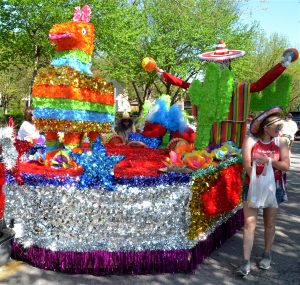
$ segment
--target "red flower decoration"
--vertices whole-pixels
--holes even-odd
[[[182,138],[184,139],[190,143],[194,143],[196,134],[194,130],[192,128],[188,127],[186,131],[184,133],[180,133],[179,131],[174,132],[170,132],[170,135],[174,138]]]
[[[72,168],[65,168],[67,169],[61,168],[54,168],[50,166],[43,165],[37,161],[38,162],[22,162],[19,164],[19,168],[21,173],[27,173],[39,175],[43,175],[48,178],[51,178],[57,176],[62,176],[60,177],[69,176],[78,176],[82,174],[84,169],[80,166]]]
[[[166,132],[166,128],[160,124],[158,123],[156,123],[146,122],[143,130],[142,135],[153,138],[160,137],[164,136]]]
[[[106,144],[107,155],[124,155],[126,158],[122,160],[115,166],[114,173],[114,177],[123,177],[129,178],[135,176],[158,176],[162,173],[158,173],[158,169],[164,167],[163,161],[165,160],[168,154],[165,150],[161,149],[154,149],[136,146],[124,145],[122,147],[113,145]]]
[[[223,170],[213,186],[207,191],[202,194],[202,209],[204,213],[208,216],[213,216],[221,214],[227,213],[235,208],[238,204],[240,200],[241,191],[242,185],[242,181],[241,174],[243,168],[241,164],[237,164],[229,167]]]

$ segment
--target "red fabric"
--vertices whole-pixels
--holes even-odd
[[[0,162],[0,187],[2,187],[5,183],[5,168],[4,164]]]
[[[258,92],[262,90],[270,84],[280,76],[286,68],[280,63],[279,63],[273,67],[268,71],[258,80],[250,85],[250,91],[251,93],[256,92]]]
[[[0,221],[3,218],[5,206],[5,196],[2,190],[2,186],[4,185],[5,181],[5,167],[0,161]]]
[[[222,214],[227,213],[235,208],[238,204],[240,200],[241,190],[242,186],[242,182],[241,175],[243,168],[241,164],[237,164],[229,167],[223,170],[218,178],[214,184],[210,187],[208,191],[204,192],[201,197],[202,207],[203,213],[208,216],[214,216]]]
[[[2,186],[0,186],[0,220],[2,219],[4,215],[5,205],[5,196],[2,190]]]
[[[265,154],[266,155],[274,160],[279,161],[280,159],[280,152],[281,154],[280,146],[276,145],[274,138],[271,142],[267,143],[263,143],[259,140],[253,145],[252,152],[252,162],[256,156],[257,155],[261,154]],[[282,177],[282,171],[277,169],[274,169],[274,173],[275,179],[281,181]],[[257,164],[256,167],[256,174],[259,175],[263,172],[264,166],[264,164]],[[247,174],[245,177],[245,184],[250,184],[250,178]]]
[[[192,114],[194,118],[197,118],[197,114],[198,114],[197,110],[197,106],[193,105],[192,106]]]
[[[37,162],[21,162],[19,165],[20,172],[23,173],[37,174],[44,175],[50,178],[54,176],[64,176],[68,175],[73,176],[79,176],[83,171],[83,170],[80,166],[76,169],[71,168],[69,169],[58,168],[54,168],[36,163]]]
[[[15,146],[18,152],[18,155],[16,164],[12,171],[15,178],[18,184],[19,185],[23,185],[24,183],[23,179],[21,175],[20,166],[20,159],[23,154],[33,146],[32,144],[26,141],[24,141],[16,139],[14,143]]]
[[[182,138],[189,142],[190,143],[194,143],[196,134],[193,129],[192,129],[188,127],[188,128],[184,133],[180,133],[179,131],[174,132],[170,132],[170,135],[174,138]]]
[[[56,132],[47,131],[46,133],[45,131],[45,139],[48,141],[54,140],[58,140],[58,133]]]
[[[115,166],[114,173],[114,177],[122,177],[129,178],[135,176],[158,176],[161,174],[157,169],[164,167],[163,161],[168,157],[168,152],[163,149],[152,149],[143,147],[135,146],[124,145],[120,146],[112,145],[105,145],[106,149],[108,155],[122,155],[126,157],[125,159],[121,161]],[[54,176],[64,176],[68,175],[73,176],[78,176],[83,172],[83,168],[71,169],[57,169],[49,167],[33,162],[23,162],[19,164],[19,169],[21,173],[27,173],[44,175],[50,178]]]
[[[173,75],[166,72],[163,72],[163,77],[164,81],[165,81],[169,84],[177,86],[185,89],[189,88],[190,84],[187,82],[177,77],[176,77]]]
[[[143,130],[142,135],[143,135],[147,137],[153,138],[160,137],[164,136],[166,132],[166,128],[164,127],[160,124],[156,123],[146,122]]]
[[[95,131],[90,132],[88,133],[88,137],[91,143],[92,142],[96,141],[96,140],[99,135],[100,137],[100,133]]]
[[[126,158],[119,162],[116,166],[114,170],[114,177],[122,177],[129,178],[135,176],[158,176],[162,173],[158,173],[158,169],[164,167],[163,161],[168,157],[168,152],[163,149],[153,149],[141,147],[131,146],[125,145],[121,147],[112,145],[106,145],[107,154],[112,155],[124,155]]]
[[[163,80],[167,83],[176,86],[186,89],[188,89],[190,85],[191,84],[169,73],[165,72],[163,72]],[[194,105],[192,105],[192,114],[196,119],[197,115],[197,107]]]
[[[252,152],[252,160],[253,162],[253,158],[257,155],[264,154],[274,160],[279,161],[280,159],[280,147],[276,145],[274,140],[268,143],[263,143],[259,140],[253,145]],[[256,169],[256,174],[259,175],[263,172],[264,166],[264,164],[257,164]]]

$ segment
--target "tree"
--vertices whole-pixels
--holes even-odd
[[[1,106],[4,114],[13,113],[13,112],[18,113],[20,110],[22,97],[23,99],[27,93],[27,89],[30,81],[30,77],[28,75],[28,70],[26,67],[20,68],[16,66],[11,66],[5,71],[0,71],[0,84]]]
[[[43,0],[26,0],[22,1],[14,0],[0,0],[0,7],[2,7],[0,11],[0,41],[5,52],[0,53],[1,70],[4,70],[11,65],[20,64],[26,65],[32,69],[31,87],[33,83],[38,69],[38,68],[48,64],[54,50],[48,39],[48,33],[51,26],[55,23],[72,19],[74,6],[82,1],[71,1],[55,0],[51,1]],[[31,88],[29,93],[31,96]]]
[[[141,69],[141,61],[146,56],[151,56],[156,59],[160,67],[186,80],[190,80],[196,77],[202,70],[206,68],[206,64],[198,60],[197,55],[201,52],[212,50],[219,39],[224,39],[229,48],[237,48],[247,50],[252,50],[256,26],[239,25],[240,1],[236,0],[130,0],[74,1],[56,0],[52,1],[42,0],[21,1],[15,0],[0,0],[1,9],[0,14],[0,40],[4,45],[6,51],[0,55],[0,60],[6,64],[13,62],[23,63],[32,69],[32,83],[39,67],[48,64],[54,50],[47,38],[50,27],[55,23],[72,19],[74,6],[88,4],[92,7],[92,22],[95,26],[96,36],[96,44],[94,69],[98,70],[98,74],[112,80],[118,80],[131,87],[136,94],[140,107],[149,96],[155,96],[163,93],[171,94],[173,103],[186,94],[183,90],[171,86],[160,81],[153,72],[149,74]],[[244,74],[252,72],[249,67]],[[241,69],[237,64],[237,71]]]
[[[248,51],[245,57],[248,63],[249,64],[245,65],[245,61],[241,61],[241,66],[239,69],[238,75],[239,75],[241,80],[251,82],[255,81],[261,77],[265,72],[271,68],[280,61],[284,50],[289,46],[286,40],[277,34],[273,34],[269,39],[262,33],[258,33],[255,39],[255,44],[254,48]]]
[[[171,95],[173,103],[186,94],[184,90],[176,88],[158,80],[154,73],[147,73],[141,69],[141,60],[146,56],[150,56],[157,60],[160,67],[186,80],[194,78],[205,68],[205,64],[198,59],[197,55],[203,51],[211,50],[219,39],[224,39],[229,46],[250,49],[253,45],[255,26],[238,25],[239,15],[239,1],[185,0],[181,1],[167,0],[145,0],[143,1],[118,1],[121,3],[112,15],[109,10],[101,13],[101,17],[97,17],[96,29],[98,41],[97,48],[102,52],[97,55],[105,59],[106,63],[101,67],[113,78],[131,84],[134,88],[140,107],[149,96],[165,93]]]
[[[146,40],[148,36],[147,19],[142,6],[142,2],[138,1],[110,1],[110,6],[107,5],[105,10],[93,3],[93,10],[95,10],[93,21],[96,27],[96,55],[97,59],[94,65],[96,70],[101,70],[103,76],[112,79],[122,82],[128,90],[134,90],[136,99],[141,107],[146,99],[152,94],[152,87],[155,77],[152,73],[151,76],[141,69],[141,61],[143,57],[147,55]]]

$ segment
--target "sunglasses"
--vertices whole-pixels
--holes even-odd
[[[276,124],[269,126],[272,127],[275,131],[279,131],[278,132],[282,130],[283,126],[283,124]]]

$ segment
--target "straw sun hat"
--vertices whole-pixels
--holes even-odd
[[[278,118],[275,118],[274,121],[271,122],[274,123],[281,120],[280,116],[282,115],[282,111],[281,107],[277,106],[275,106],[263,112],[253,119],[250,125],[250,132],[254,135],[256,135],[258,132],[261,124],[267,117],[272,116],[278,116]]]

